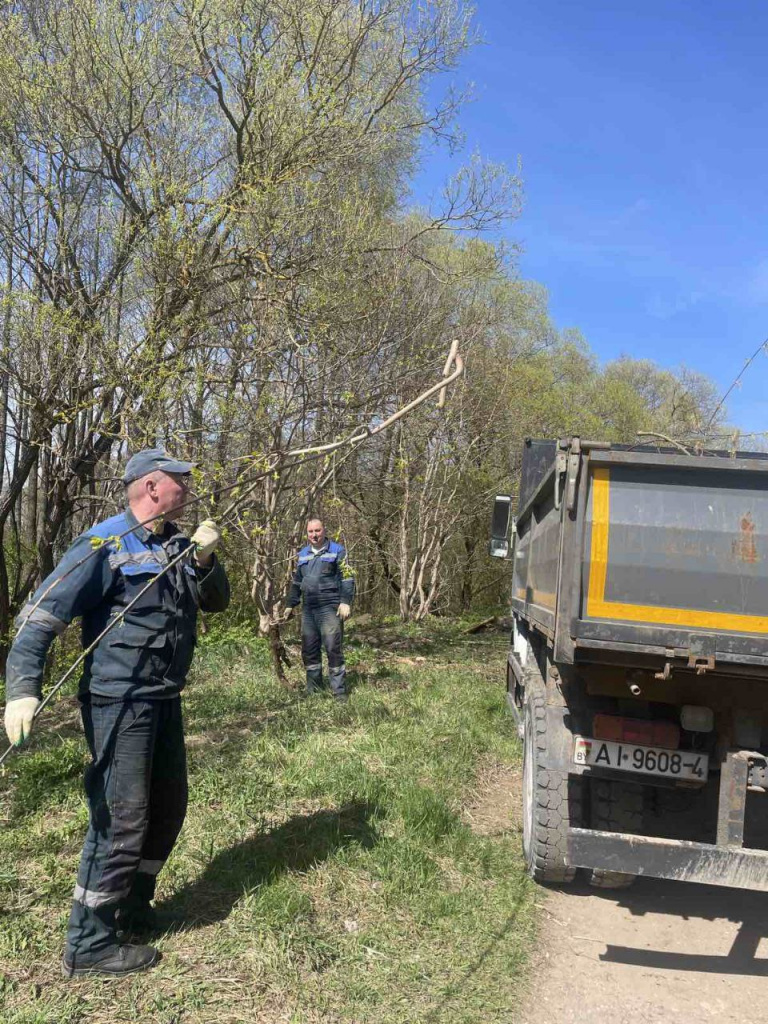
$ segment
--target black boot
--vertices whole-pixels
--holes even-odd
[[[97,959],[87,956],[76,954],[64,955],[62,959],[62,973],[68,978],[97,974],[120,976],[132,974],[150,968],[156,964],[160,958],[160,952],[153,947],[141,945],[121,945]]]

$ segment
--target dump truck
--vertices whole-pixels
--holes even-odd
[[[512,633],[507,662],[507,700],[523,743],[523,851],[529,875],[541,882],[566,883],[584,868],[595,886],[624,887],[640,875],[768,891],[768,455],[761,453],[697,452],[681,447],[630,446],[573,439],[529,441],[524,446],[517,515],[512,517],[512,497],[499,494],[493,511],[491,555],[512,560]]]

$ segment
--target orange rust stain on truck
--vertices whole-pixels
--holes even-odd
[[[748,564],[753,564],[757,563],[759,559],[754,535],[755,529],[755,525],[749,512],[740,520],[740,531],[739,536],[732,541],[732,551],[734,558]]]

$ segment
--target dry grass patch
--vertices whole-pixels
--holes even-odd
[[[464,809],[464,818],[476,834],[488,836],[518,835],[522,832],[521,801],[522,771],[520,766],[492,763],[479,769],[476,785],[473,789],[470,801]]]

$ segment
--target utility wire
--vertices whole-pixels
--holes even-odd
[[[746,361],[741,369],[714,409],[704,430],[705,435],[711,426],[716,416],[719,412],[732,391],[740,384],[741,379],[748,368],[757,357],[761,351],[766,350],[768,353],[768,338],[766,338]]]
[[[443,373],[444,379],[426,390],[417,398],[375,427],[336,442],[313,447],[288,451],[284,457],[294,457],[298,460],[291,464],[291,468],[327,454],[347,445],[355,447],[386,429],[436,393],[440,392],[438,407],[443,409],[447,387],[463,373],[464,367],[463,359],[458,352],[458,341],[453,341]],[[34,719],[38,717],[54,696],[101,640],[123,619],[125,615],[148,590],[173,567],[195,551],[194,545],[190,545],[153,577],[131,601],[106,627],[66,671],[36,709]],[[245,490],[240,493],[220,516],[224,522],[233,514],[237,507],[255,488],[260,482],[277,467],[273,466],[247,482]],[[40,603],[54,587],[79,566],[103,549],[104,545],[100,545],[92,550],[47,589],[26,616],[18,632],[18,636]],[[153,516],[105,543],[113,542],[156,520],[158,516]],[[169,515],[202,500],[204,496],[196,496],[168,511]],[[12,743],[0,757],[0,767],[16,746]],[[244,485],[240,482],[222,489],[219,493],[229,492]],[[449,374],[450,365],[455,365],[454,371]],[[274,458],[276,453],[268,457]]]
[[[219,489],[219,494],[225,494],[239,488],[246,487],[219,517],[223,520],[228,519],[242,501],[249,496],[261,481],[275,471],[281,459],[295,459],[283,468],[290,469],[325,456],[347,445],[355,446],[380,433],[439,391],[441,396],[437,407],[443,408],[447,386],[458,378],[463,372],[464,366],[462,356],[457,352],[458,342],[454,339],[443,371],[444,379],[432,386],[415,399],[383,421],[378,426],[354,433],[349,437],[328,444],[298,449],[290,449],[283,453],[273,452],[264,457],[268,460],[277,460],[265,470],[245,482],[241,479],[232,485]],[[66,572],[53,581],[28,612],[19,629],[18,636],[34,612],[53,589],[100,550],[100,545],[85,555]],[[169,510],[167,515],[175,514],[188,507],[206,499],[205,494],[193,497]],[[138,529],[155,521],[159,517],[153,516],[109,540],[118,542]],[[452,374],[447,373],[453,363],[456,367]]]

